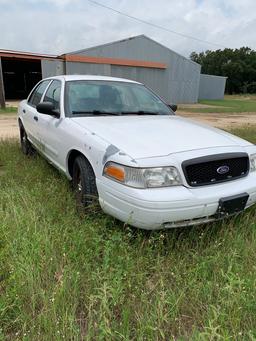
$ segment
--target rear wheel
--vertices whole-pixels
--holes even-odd
[[[28,140],[26,132],[21,122],[20,125],[20,141],[21,149],[24,155],[31,156],[35,154],[35,150],[29,140]]]
[[[79,208],[86,208],[95,206],[96,208],[98,201],[98,195],[95,176],[92,168],[88,161],[81,155],[75,158],[73,166],[73,173],[72,182],[73,188],[75,192],[76,201]]]

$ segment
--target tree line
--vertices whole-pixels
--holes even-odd
[[[230,94],[243,93],[256,93],[256,52],[248,47],[242,47],[239,49],[231,49],[227,48],[223,50],[219,50],[213,51],[208,50],[200,53],[192,52],[189,58],[202,66],[201,73],[208,74],[223,76],[228,77],[226,87],[226,92]]]

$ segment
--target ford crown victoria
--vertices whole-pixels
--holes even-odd
[[[42,80],[32,91],[28,98],[19,104],[18,115],[22,151],[27,155],[32,154],[36,149],[71,180],[78,203],[86,207],[97,198],[103,211],[130,225],[145,229],[158,229],[199,224],[220,219],[239,213],[256,202],[256,146],[242,139],[223,131],[176,116],[170,107],[144,85],[130,80],[100,76],[71,75],[54,77]]]

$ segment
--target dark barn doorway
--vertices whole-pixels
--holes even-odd
[[[32,60],[14,59],[2,58],[3,84],[4,82],[5,98],[8,100],[18,99],[22,99],[26,98],[36,83],[42,79],[41,60]]]

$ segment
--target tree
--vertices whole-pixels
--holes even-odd
[[[230,94],[243,92],[244,93],[248,92],[253,93],[256,89],[255,85],[256,83],[256,51],[252,50],[248,47],[242,47],[239,49],[228,49],[212,51],[208,50],[200,53],[192,52],[189,58],[202,66],[201,72],[203,73],[228,77],[227,82],[226,88],[226,92]]]

